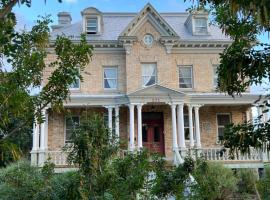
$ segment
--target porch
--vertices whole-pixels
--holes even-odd
[[[243,156],[232,159],[226,154],[221,155],[217,153],[220,148],[218,141],[219,136],[218,131],[217,113],[229,113],[232,122],[237,123],[250,119],[250,107],[253,100],[250,96],[239,99],[233,99],[229,97],[217,95],[201,95],[187,94],[158,85],[154,85],[126,95],[79,95],[71,97],[71,101],[65,104],[66,109],[71,110],[73,114],[80,115],[80,111],[84,109],[95,111],[100,113],[106,116],[108,126],[121,140],[126,141],[126,146],[123,151],[137,151],[143,148],[148,148],[148,150],[162,154],[168,160],[173,161],[174,153],[178,151],[183,156],[183,152],[201,152],[195,156],[201,155],[208,160],[227,162],[262,162],[262,154],[259,152],[254,152],[254,156],[248,157]],[[33,148],[31,154],[31,158],[32,164],[42,166],[49,156],[57,166],[67,166],[66,154],[60,151],[67,141],[67,122],[64,114],[55,114],[48,109],[44,110],[45,122],[41,124],[34,124],[33,137]],[[154,119],[160,112],[162,117],[158,119]],[[152,113],[150,118],[145,116]]]

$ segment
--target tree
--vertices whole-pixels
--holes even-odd
[[[261,84],[265,79],[269,80],[270,68],[270,43],[264,43],[258,40],[258,36],[270,30],[270,5],[268,0],[198,0],[199,6],[194,9],[209,8],[213,17],[212,23],[218,25],[223,31],[227,35],[232,39],[232,44],[220,54],[220,64],[218,68],[218,90],[233,96],[240,95],[248,89],[253,84]],[[248,153],[250,147],[270,149],[269,143],[270,139],[270,131],[268,123],[262,123],[258,119],[255,124],[250,122],[242,124],[229,126],[225,132],[224,143],[225,147],[229,147],[232,151],[239,150],[244,153]],[[254,103],[260,103],[260,107],[270,107],[269,103],[270,95],[266,95],[255,101],[254,99]],[[268,112],[268,108],[263,112]]]
[[[49,106],[53,109],[57,109],[61,108],[63,102],[69,95],[69,85],[73,83],[77,77],[82,78],[80,73],[89,62],[92,48],[86,41],[86,37],[82,35],[80,42],[75,44],[67,38],[63,36],[58,36],[53,46],[57,59],[46,65],[45,61],[47,54],[46,48],[49,47],[49,40],[50,30],[48,25],[51,21],[48,16],[40,18],[30,31],[25,30],[20,32],[15,29],[16,21],[16,17],[12,10],[16,2],[31,7],[31,0],[1,0],[0,4],[0,92],[0,140],[3,140],[21,132],[24,127],[32,123],[35,117],[38,123],[43,122],[42,109]],[[45,66],[54,69],[50,76],[45,86],[42,77]],[[30,94],[31,90],[41,88],[41,84],[43,86],[38,95],[32,96]],[[6,70],[5,59],[11,66],[11,70]]]

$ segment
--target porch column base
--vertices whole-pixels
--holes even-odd
[[[47,159],[47,151],[45,150],[41,150],[40,152],[39,150],[38,163],[39,168],[40,167],[44,166],[44,164]]]
[[[34,166],[38,166],[38,151],[37,150],[33,150],[30,152],[31,156],[31,165]]]

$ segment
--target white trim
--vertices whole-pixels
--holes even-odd
[[[219,136],[218,127],[219,129],[218,122],[218,115],[229,115],[230,119],[230,123],[232,123],[232,115],[229,111],[229,113],[227,112],[223,112],[225,113],[216,113],[216,144],[220,144]]]
[[[106,91],[117,91],[118,89],[119,82],[118,77],[118,73],[119,69],[118,71],[118,66],[114,66],[114,65],[112,66],[103,66],[102,75],[102,80],[103,90]],[[104,75],[105,69],[115,69],[116,71],[116,79],[115,77],[116,81],[116,88],[105,88],[104,79],[105,81]]]
[[[178,88],[180,88],[182,90],[193,90],[194,88],[194,78],[193,69],[193,65],[177,65],[178,67]],[[191,68],[191,79],[190,77],[191,81],[191,86],[190,88],[186,88],[180,87],[180,68]],[[187,78],[189,77],[184,77]]]

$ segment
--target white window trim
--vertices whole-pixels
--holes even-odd
[[[73,88],[69,86],[69,90],[72,91],[80,91],[81,87],[81,81],[79,77],[78,76],[79,83],[79,87],[77,88]],[[80,69],[78,66],[79,73],[80,75]]]
[[[85,33],[88,35],[100,35],[101,33],[101,20],[102,22],[101,17],[100,15],[86,15],[84,16],[83,17],[83,32]],[[87,26],[87,19],[91,19],[92,18],[97,18],[97,30],[96,34],[88,34],[87,33],[86,24]]]
[[[217,72],[218,64],[213,64],[212,67],[212,71],[213,75],[212,82],[213,89],[216,90],[217,85],[215,85],[215,78],[219,78],[218,77],[217,73],[215,74],[214,72],[216,68],[216,72]]]
[[[79,125],[80,123],[81,118],[80,115],[72,115],[70,116],[65,116],[64,119],[64,144],[69,144],[70,142],[66,140],[66,129],[67,131],[66,126],[67,128],[66,124],[67,126],[66,122],[67,118],[74,117],[79,117]]]
[[[218,120],[218,115],[229,115],[230,121],[231,124],[232,122],[232,114],[230,113],[216,113],[216,143],[219,144],[220,144],[219,136],[218,127],[219,129]]]
[[[93,17],[88,16],[90,17],[86,17],[85,22],[85,31],[87,34],[91,34],[96,35],[98,33],[99,27],[99,21],[97,16],[91,16]],[[96,21],[96,28],[95,26],[96,30],[95,34],[94,32],[92,33],[87,33],[88,31],[87,30],[88,26],[87,25],[87,21],[91,19],[95,19]]]
[[[158,70],[157,63],[155,62],[143,62],[145,63],[141,63],[141,82],[142,88],[146,88],[156,84],[158,83],[158,76],[157,78]],[[144,75],[142,73],[143,70],[142,69],[144,64],[155,64],[156,68],[155,79],[155,83],[151,85],[148,86],[144,85],[143,79]]]
[[[103,84],[102,82],[103,88],[104,90],[109,91],[113,91],[118,90],[118,66],[103,66],[102,74],[102,78]],[[106,69],[115,69],[116,71],[116,88],[105,88],[104,80],[105,80],[104,74],[105,70]],[[105,78],[108,79],[113,79],[111,78]]]
[[[206,17],[195,17],[193,18],[193,22],[192,25],[193,23],[192,29],[193,27],[193,34],[196,35],[209,35],[208,24],[208,18]],[[200,32],[196,31],[196,26],[197,28],[196,24],[196,20],[198,19],[205,19],[206,21],[206,32]]]
[[[178,84],[179,82],[178,87],[182,90],[193,90],[194,88],[194,78],[193,69],[193,65],[178,65]],[[191,68],[191,81],[192,87],[190,88],[184,88],[180,87],[180,68]]]

